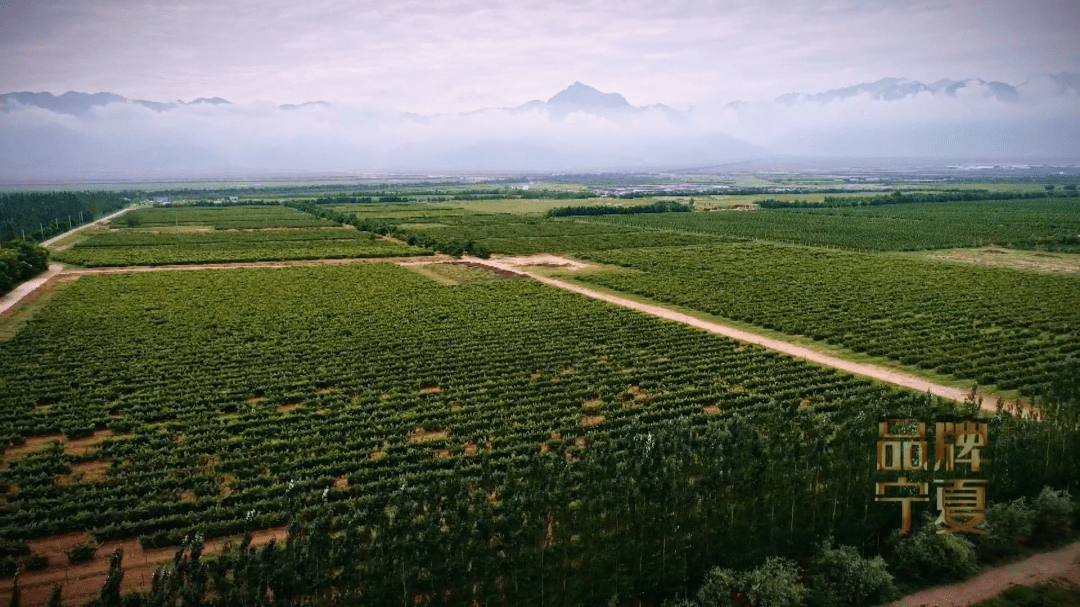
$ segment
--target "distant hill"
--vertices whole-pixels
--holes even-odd
[[[47,92],[17,92],[0,95],[0,110],[7,109],[17,106],[32,106],[63,114],[80,116],[89,113],[93,108],[115,103],[133,103],[157,111],[167,111],[178,107],[204,104],[215,105],[231,105],[230,101],[219,97],[199,98],[189,102],[180,101],[170,102],[162,102],[143,100],[130,100],[114,93],[102,92],[93,94],[70,91],[57,96]]]

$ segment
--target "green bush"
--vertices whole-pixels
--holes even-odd
[[[978,569],[974,546],[969,540],[955,533],[939,533],[936,524],[928,521],[917,531],[897,541],[889,565],[896,577],[906,582],[921,585],[929,585],[941,582],[959,580],[973,575]]]
[[[94,556],[98,547],[96,543],[85,542],[80,544],[73,546],[65,551],[70,563],[77,563],[91,560]]]
[[[892,575],[888,572],[886,563],[881,557],[863,558],[856,549],[848,546],[832,547],[827,540],[812,561],[815,573],[811,579],[812,593],[810,604],[822,607],[856,606],[882,603],[894,598],[897,592]]]
[[[992,505],[987,509],[985,526],[989,534],[978,538],[977,551],[980,561],[989,563],[1016,555],[1022,550],[1022,546],[1030,539],[1038,513],[1027,502],[1024,497],[1010,502]]]
[[[738,572],[728,569],[715,568],[707,574],[697,596],[697,603],[702,607],[730,607],[736,605],[748,605],[752,607],[799,607],[807,599],[808,591],[799,581],[796,562],[777,557],[769,557],[763,565],[748,572]]]
[[[1038,547],[1053,546],[1071,537],[1073,512],[1073,504],[1070,496],[1066,490],[1057,491],[1045,486],[1041,493],[1034,499],[1032,504],[1036,517],[1031,537],[1031,545]]]

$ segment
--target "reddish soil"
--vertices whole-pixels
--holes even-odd
[[[459,265],[467,267],[482,269],[490,272],[501,278],[528,278],[526,274],[509,269],[492,267],[492,266],[474,262],[458,261],[453,262],[449,262],[449,265]]]
[[[28,454],[42,451],[48,448],[51,444],[56,443],[63,445],[65,454],[73,456],[81,456],[90,452],[100,443],[109,437],[128,438],[130,435],[115,435],[109,430],[99,430],[90,436],[78,439],[67,439],[61,434],[52,434],[26,438],[24,444],[7,447],[2,452],[3,460],[8,462]]]
[[[172,561],[176,548],[168,548],[143,550],[136,539],[101,543],[93,559],[84,563],[70,564],[63,550],[88,540],[88,534],[79,532],[30,541],[31,552],[48,556],[50,566],[40,571],[22,571],[19,578],[22,605],[33,607],[44,605],[53,585],[61,585],[64,605],[77,605],[98,594],[107,574],[109,557],[115,547],[123,550],[124,577],[121,588],[126,590],[149,588],[153,573],[159,565]],[[251,546],[256,547],[264,545],[272,539],[283,541],[287,535],[284,527],[253,531]],[[232,537],[206,541],[203,554],[219,553],[227,543],[239,544],[239,537]],[[0,604],[9,603],[13,577],[7,577],[0,581]]]
[[[72,464],[70,473],[57,476],[55,482],[59,485],[64,485],[76,483],[92,483],[99,482],[105,479],[108,470],[111,464],[110,460],[100,459]]]
[[[406,438],[411,442],[420,443],[446,439],[449,435],[448,430],[437,430],[429,431],[422,428],[418,428]]]
[[[1014,586],[1021,585],[1033,586],[1056,580],[1061,580],[1071,584],[1080,584],[1080,542],[1056,551],[1037,555],[1022,561],[992,569],[978,576],[959,583],[932,588],[904,597],[886,607],[968,607],[980,601],[993,597]]]
[[[581,418],[580,423],[584,426],[592,426],[597,425],[602,423],[607,419],[601,415],[596,416],[588,416]]]

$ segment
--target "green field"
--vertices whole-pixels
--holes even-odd
[[[5,375],[0,380],[0,434],[8,440],[58,432],[81,437],[103,427],[131,435],[106,439],[95,452],[73,457],[53,448],[17,459],[0,481],[13,487],[0,538],[19,539],[90,528],[101,537],[146,536],[151,544],[174,542],[194,529],[213,535],[238,532],[248,511],[256,509],[260,526],[286,521],[285,488],[294,480],[301,499],[315,498],[342,476],[350,481],[348,490],[332,489],[334,510],[365,504],[399,477],[421,487],[463,467],[463,474],[481,462],[508,473],[542,453],[580,453],[580,446],[613,437],[640,437],[667,421],[681,419],[700,429],[721,418],[771,419],[782,410],[802,424],[819,427],[868,408],[916,406],[919,397],[669,323],[520,280],[486,281],[452,288],[389,264],[354,266],[86,277],[69,287],[0,350]],[[105,480],[56,485],[55,478],[88,461],[108,462]],[[190,490],[197,498],[185,502],[177,496]]]
[[[791,243],[865,250],[892,251],[984,246],[992,244],[1017,248],[1038,248],[1050,250],[1080,251],[1080,198],[1063,199],[886,205],[871,207],[809,209],[768,209],[749,211],[726,211],[615,216],[606,216],[590,220],[616,225],[672,230],[737,238],[765,239]]]
[[[334,222],[314,217],[291,208],[276,206],[240,206],[238,207],[157,207],[140,209],[129,212],[115,222],[122,227],[154,227],[205,226],[216,230],[237,229],[292,228],[321,227],[336,226]]]
[[[523,255],[539,253],[568,253],[627,248],[695,245],[721,241],[722,237],[699,234],[688,234],[593,222],[531,218],[509,215],[464,215],[460,216],[428,216],[398,223],[400,229],[407,233],[425,234],[437,238],[457,238],[474,241],[496,254]]]
[[[1035,402],[1026,415],[983,415],[974,403],[947,403],[490,269],[470,259],[429,258],[402,268],[387,261],[301,267],[113,273],[68,279],[2,321],[0,345],[0,575],[64,576],[56,556],[41,573],[29,571],[39,540],[67,541],[87,533],[100,542],[138,539],[144,548],[188,546],[142,604],[479,606],[662,605],[696,590],[714,566],[748,570],[775,556],[791,559],[792,581],[818,594],[823,568],[810,558],[830,543],[889,560],[875,565],[911,585],[942,582],[949,574],[925,573],[944,552],[972,566],[1069,537],[1068,524],[1047,532],[1045,512],[1074,521],[1075,502],[1035,500],[1045,486],[1075,490],[1080,479],[1077,385],[1080,369],[1080,273],[1072,273],[1080,223],[1075,200],[913,204],[849,208],[701,212],[702,205],[730,203],[720,196],[696,197],[694,212],[547,218],[552,207],[648,205],[653,198],[568,200],[507,199],[337,204],[310,188],[288,186],[282,206],[144,208],[79,236],[56,260],[86,266],[459,254],[565,254],[601,263],[592,269],[538,268],[537,272],[673,306],[859,359],[868,357],[961,384],[974,381]],[[1038,510],[1031,537],[937,534],[935,500],[913,504],[916,536],[898,537],[899,504],[875,501],[875,483],[897,478],[874,465],[881,422],[894,418],[926,422],[928,444],[935,445],[935,422],[976,419],[990,426],[982,473],[993,533]],[[289,540],[248,551],[242,532],[270,533],[288,524]],[[192,563],[204,538],[227,538],[236,549]],[[965,248],[987,243],[1027,249],[1006,267],[986,267],[1003,248]],[[971,264],[928,259],[930,246],[962,248]],[[932,485],[954,476],[930,468],[905,470],[906,478]],[[402,186],[386,196],[450,198]],[[486,197],[479,187],[447,185],[448,191]],[[913,550],[930,559],[911,572]],[[739,177],[744,186],[781,181]],[[830,605],[819,594],[801,607]],[[427,249],[375,236],[384,233]]]
[[[88,267],[264,261],[332,258],[388,257],[429,254],[424,250],[380,239],[371,234],[345,229],[294,229],[269,231],[217,231],[206,233],[161,233],[133,230],[99,232],[69,249],[54,255],[56,260]]]
[[[592,260],[624,266],[631,270],[582,274],[580,281],[641,295],[793,335],[801,335],[854,350],[1007,390],[1018,389],[1026,395],[1045,394],[1053,382],[1076,381],[1061,364],[1080,350],[1080,276],[1073,274],[1043,274],[1000,268],[974,267],[919,259],[761,243],[733,243],[704,248],[608,251],[589,254]]]

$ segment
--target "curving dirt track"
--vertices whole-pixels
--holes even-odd
[[[927,589],[907,596],[885,607],[967,607],[985,599],[994,597],[1011,587],[1019,585],[1036,585],[1057,580],[1080,585],[1080,543],[1075,543],[1057,551],[1036,555],[1022,561],[995,568],[968,580],[954,584]]]
[[[606,302],[697,328],[743,342],[753,344],[822,365],[922,392],[927,392],[952,401],[962,402],[970,395],[969,391],[936,384],[922,378],[874,365],[854,362],[831,356],[800,346],[717,323],[703,320],[659,306],[644,303],[600,292],[579,285],[529,272],[526,268],[532,265],[560,265],[574,270],[583,265],[579,262],[546,255],[542,261],[531,258],[467,259],[472,262],[528,277],[552,286]],[[990,412],[997,410],[991,398],[983,398],[983,410]]]
[[[36,277],[22,283],[14,289],[0,298],[0,318],[19,303],[29,299],[49,289],[56,282],[55,278],[62,272],[63,266],[56,264],[50,264],[48,270]]]

